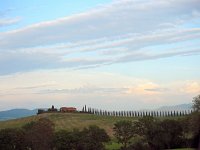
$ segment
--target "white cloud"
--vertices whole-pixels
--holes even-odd
[[[186,0],[152,1],[141,1],[141,2],[133,0],[123,1],[115,2],[102,8],[100,8],[83,13],[59,19],[52,21],[39,23],[25,28],[12,31],[1,34],[1,38],[2,42],[0,44],[2,48],[14,48],[44,45],[52,43],[65,42],[71,42],[104,37],[117,36],[122,35],[126,33],[144,33],[151,32],[157,30],[160,25],[166,23],[176,23],[177,20],[187,18],[193,15],[194,10],[198,11],[200,7],[198,0]]]

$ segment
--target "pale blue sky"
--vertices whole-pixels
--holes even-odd
[[[152,0],[92,0],[78,1],[62,0],[58,1],[38,0],[31,1],[23,0],[0,0],[0,106],[0,110],[10,109],[16,107],[30,108],[47,107],[53,104],[58,107],[65,105],[74,106],[80,108],[85,104],[95,107],[99,107],[112,110],[153,108],[165,105],[172,105],[186,103],[190,103],[193,97],[200,93],[200,71],[199,67],[200,61],[200,5],[199,0],[162,0],[158,1]]]

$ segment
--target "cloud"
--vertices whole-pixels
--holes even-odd
[[[124,93],[127,89],[128,88],[114,88],[110,87],[106,88],[98,87],[79,87],[81,88],[67,89],[51,89],[39,91],[38,94],[58,94],[62,93],[67,94],[120,94]]]
[[[43,69],[53,68],[57,66],[59,66],[59,61],[58,56],[53,55],[49,55],[40,53],[29,53],[11,52],[4,52],[0,53],[0,70],[1,68],[0,74],[7,74],[19,72],[30,71],[37,69]]]
[[[137,53],[128,54],[116,60],[116,62],[130,62],[135,61],[150,60],[165,58],[176,56],[180,56],[195,55],[195,54],[198,55],[200,54],[200,49],[194,49],[196,50],[184,51],[175,51],[174,53],[174,51],[155,54],[151,53],[147,54],[149,53],[139,53],[135,52]]]
[[[192,16],[194,10],[199,10],[200,6],[198,0],[182,0],[174,1],[176,0],[164,1],[142,1],[140,2],[133,0],[122,1],[114,2],[101,8],[96,9],[83,13],[59,19],[52,21],[44,22],[33,25],[20,29],[8,32],[1,34],[1,38],[2,42],[0,44],[1,48],[14,48],[35,46],[42,45],[65,42],[67,41],[70,42],[86,40],[96,39],[104,37],[119,36],[125,33],[144,33],[151,32],[157,30],[159,26],[165,23],[172,23],[176,24],[179,19],[186,19]]]
[[[51,83],[46,83],[35,85],[30,86],[26,86],[18,87],[14,88],[14,90],[27,90],[38,89],[47,87],[51,86],[55,86],[57,84],[54,82],[49,82]]]
[[[181,91],[187,93],[195,95],[193,94],[199,94],[200,92],[200,82],[194,81],[189,81],[185,83],[181,89]]]
[[[157,91],[153,90],[147,90],[150,89],[160,89],[160,88],[156,83],[150,82],[143,82],[139,84],[138,84],[135,86],[130,87],[127,91],[126,93],[128,94],[141,95],[152,95],[159,94]]]
[[[1,18],[0,21],[0,27],[9,26],[17,23],[21,21],[21,18],[17,17],[15,18]]]
[[[148,88],[150,89],[145,89],[146,91],[159,92],[165,92],[170,90],[167,88]]]
[[[159,49],[153,50],[149,50],[149,47],[160,46],[167,47],[171,44],[188,42],[193,43],[193,40],[200,38],[200,28],[187,27],[188,21],[193,25],[197,25],[193,21],[197,21],[199,18],[200,5],[198,0],[166,0],[156,1],[152,0],[148,1],[128,0],[122,0],[118,1],[113,1],[112,3],[78,14],[56,19],[57,20],[43,22],[31,25],[23,28],[0,33],[0,75],[19,72],[23,72],[41,69],[56,69],[61,68],[80,69],[93,68],[116,63],[120,63],[136,61],[151,60],[176,56],[195,55],[199,55],[199,49],[189,47],[187,49],[176,49],[175,46],[170,49],[165,50]],[[3,22],[11,23],[18,20],[14,20],[4,20]]]

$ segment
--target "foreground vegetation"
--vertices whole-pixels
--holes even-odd
[[[112,150],[116,149],[127,150],[153,150],[168,149],[186,147],[198,147],[198,145],[200,126],[198,123],[200,122],[200,116],[199,112],[187,117],[174,120],[166,119],[159,119],[151,117],[143,117],[136,120],[129,120],[131,119],[121,120],[117,121],[113,126],[113,133],[114,137],[109,136],[105,130],[95,125],[90,125],[86,127],[81,130],[76,128],[75,130],[59,129],[55,130],[55,126],[53,122],[46,118],[41,118],[36,121],[29,122],[25,124],[18,128],[8,128],[0,130],[0,149],[7,150],[99,150],[108,149]]]

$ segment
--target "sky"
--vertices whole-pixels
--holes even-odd
[[[46,0],[36,0],[32,1],[22,0],[0,0],[0,110],[5,110],[15,108],[26,108],[30,109],[51,107],[53,105],[58,108],[62,106],[72,106],[80,109],[85,105],[95,108],[110,110],[127,110],[152,109],[167,105],[175,105],[187,103],[191,103],[194,96],[200,94],[200,0],[194,0],[91,0],[79,0],[75,1],[67,0],[52,1]]]

